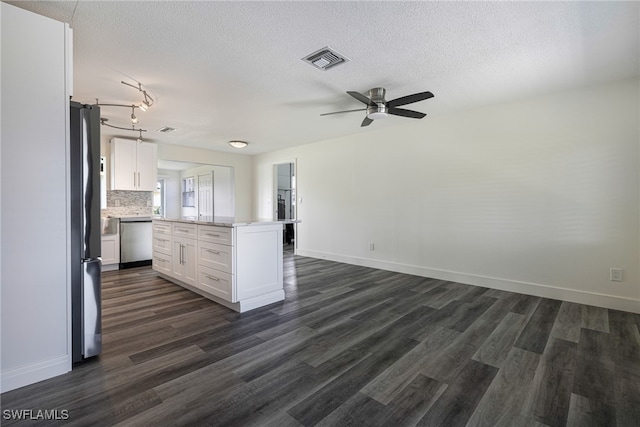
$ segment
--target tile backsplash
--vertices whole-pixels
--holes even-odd
[[[152,216],[152,209],[153,193],[141,191],[106,191],[107,208],[101,210],[101,216],[133,216],[137,215]]]

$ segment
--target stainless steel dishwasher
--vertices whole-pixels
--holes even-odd
[[[151,265],[152,255],[152,221],[150,217],[120,217],[120,269]]]

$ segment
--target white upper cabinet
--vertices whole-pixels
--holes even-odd
[[[157,184],[157,145],[150,143],[139,143],[135,140],[115,139],[111,139],[111,190],[155,191]]]

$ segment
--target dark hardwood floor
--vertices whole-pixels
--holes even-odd
[[[96,359],[80,365],[67,374],[1,395],[2,409],[67,410],[70,418],[59,424],[86,426],[115,425],[132,426],[225,425],[246,426],[363,426],[640,426],[640,315],[308,258],[285,255],[286,301],[240,315],[160,278],[148,268],[103,273],[103,314],[104,352]],[[31,422],[27,424],[53,425],[51,421]],[[19,424],[3,418],[2,425]]]

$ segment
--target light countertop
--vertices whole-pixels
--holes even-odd
[[[211,225],[229,227],[251,226],[260,225],[288,224],[299,223],[302,221],[298,220],[283,220],[261,219],[240,219],[233,217],[205,217],[199,220],[184,218],[152,218],[156,220],[189,223],[205,225]]]

